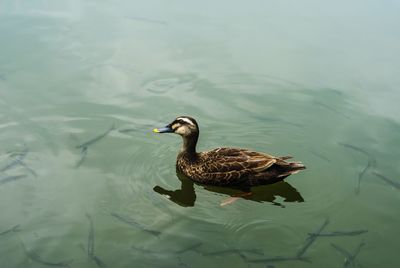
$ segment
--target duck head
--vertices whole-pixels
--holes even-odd
[[[184,137],[185,136],[191,136],[197,134],[198,134],[199,130],[197,122],[193,118],[186,116],[181,116],[179,117],[178,117],[172,122],[166,126],[161,128],[155,128],[154,127],[153,132],[158,133],[173,133],[178,134]]]
[[[153,131],[155,133],[174,133],[180,135],[183,139],[183,146],[182,150],[191,153],[195,153],[195,147],[198,139],[199,133],[199,128],[197,123],[195,119],[191,117],[187,116],[181,116],[176,118],[173,122],[164,127],[158,128],[154,128]]]

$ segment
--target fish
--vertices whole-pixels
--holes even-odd
[[[286,124],[291,126],[300,127],[300,128],[305,126],[302,124],[297,123],[293,122],[277,117],[271,117],[255,115],[250,116],[255,119],[260,120],[264,122],[277,123]]]
[[[358,176],[358,180],[357,185],[355,191],[358,194],[360,191],[361,181],[367,170],[375,165],[375,160],[373,159],[369,159],[366,166],[365,167],[361,172],[359,172]]]
[[[323,223],[323,224],[313,233],[317,235],[312,236],[308,236],[304,245],[297,253],[296,256],[296,258],[300,258],[305,254],[308,249],[315,241],[318,236],[322,231],[329,223],[329,219],[327,217]]]
[[[96,255],[95,256],[94,247],[94,243],[95,239],[94,234],[94,226],[92,218],[90,214],[86,213],[86,217],[88,218],[89,224],[89,229],[87,246],[87,250],[88,258],[93,261],[94,261],[96,265],[100,268],[105,268],[107,267],[105,263]]]
[[[62,261],[57,262],[53,261],[49,261],[42,258],[40,255],[33,251],[28,250],[23,242],[20,240],[22,246],[28,258],[35,262],[39,263],[43,265],[57,267],[70,267],[70,264],[74,261],[73,259]]]
[[[329,159],[323,155],[315,151],[311,150],[310,151],[311,153],[317,157],[329,163],[331,162],[330,159]]]
[[[82,143],[82,144],[76,146],[75,148],[80,149],[87,147],[88,147],[93,144],[104,138],[106,136],[113,130],[115,129],[115,125],[113,124],[110,128],[103,133],[87,141]]]
[[[19,164],[25,168],[32,176],[37,177],[37,173],[32,169],[25,163],[21,161]]]
[[[131,248],[143,254],[150,255],[153,257],[161,258],[170,257],[172,255],[174,255],[174,252],[170,252],[170,251],[163,252],[155,251],[147,249],[134,246],[131,246]]]
[[[349,144],[343,143],[339,143],[339,145],[353,150],[363,154],[366,156],[367,156],[368,160],[366,165],[363,170],[359,172],[358,176],[358,180],[356,185],[355,192],[357,194],[361,193],[360,192],[361,181],[367,170],[374,166],[376,163],[376,159],[373,158],[372,155],[365,150],[359,147]]]
[[[141,247],[131,246],[131,248],[135,250],[144,254],[148,254],[153,256],[162,257],[160,258],[165,257],[173,255],[180,255],[184,253],[189,251],[193,251],[198,252],[197,249],[197,248],[201,246],[203,244],[200,242],[194,244],[189,246],[189,247],[174,251],[166,251],[160,252],[162,251],[156,251],[148,249],[143,248]]]
[[[356,258],[359,253],[361,250],[361,249],[365,244],[366,243],[362,242],[356,247],[353,254],[352,254],[346,250],[337,245],[333,243],[331,243],[331,245],[334,249],[340,253],[345,257],[345,261],[344,262],[343,267],[348,267],[349,265],[353,265],[351,266],[356,267]]]
[[[323,107],[331,111],[348,119],[350,119],[352,118],[342,112],[328,105],[318,101],[315,101],[316,104],[321,106],[322,107]]]
[[[212,252],[202,253],[203,256],[214,256],[218,255],[235,254],[248,253],[256,255],[260,255],[263,256],[264,254],[261,250],[257,249],[225,249],[227,250],[216,251]]]
[[[141,224],[130,218],[113,212],[111,212],[110,215],[123,222],[127,224],[135,227],[141,229],[141,230],[159,238],[159,235],[161,235],[161,232],[149,229]]]
[[[202,246],[203,243],[199,242],[197,243],[196,243],[186,248],[179,250],[175,251],[174,253],[179,255],[180,254],[184,253],[188,251],[197,251],[197,247],[198,249],[201,245]]]
[[[239,252],[241,251],[237,252],[238,256],[245,262],[247,262],[249,260],[247,256],[241,252]]]
[[[24,178],[25,178],[29,175],[23,174],[21,175],[14,175],[10,176],[0,179],[0,185],[10,182]]]
[[[15,166],[19,165],[23,167],[30,173],[35,177],[37,177],[37,173],[33,170],[24,162],[23,161],[26,157],[29,151],[28,147],[24,144],[24,150],[20,152],[14,152],[10,153],[9,158],[13,159],[6,165],[1,168],[0,167],[0,172],[4,172],[15,167]]]
[[[308,233],[309,236],[327,237],[342,236],[354,236],[366,233],[369,231],[367,230],[357,230],[353,231],[336,231],[329,233],[318,233],[320,234],[314,233]]]
[[[93,260],[99,268],[107,268],[106,264],[100,259],[99,258],[98,256],[94,255],[93,256],[92,260],[93,258]]]
[[[146,249],[134,246],[131,246],[131,248],[140,252],[150,254],[158,254],[161,252],[157,252],[155,251]]]
[[[269,79],[274,80],[285,83],[289,85],[291,85],[300,88],[306,88],[307,86],[303,84],[297,83],[299,82],[291,81],[291,80],[276,76],[268,74],[264,74],[259,76],[264,77],[265,77]]]
[[[70,267],[70,265],[73,261],[73,259],[64,261],[54,262],[48,261],[43,259],[41,256],[34,252],[31,252],[27,251],[27,254],[30,259],[36,262],[43,264],[43,265],[61,267]]]
[[[93,144],[104,138],[107,135],[113,130],[115,129],[115,125],[113,124],[108,130],[101,134],[75,147],[76,148],[81,150],[81,156],[80,158],[75,165],[76,168],[79,168],[85,160],[87,156],[88,151],[88,147]]]
[[[373,174],[381,179],[390,185],[400,190],[400,182],[397,182],[392,180],[381,174],[377,172],[372,172]]]
[[[229,254],[235,254],[242,258],[243,261],[246,262],[250,262],[254,261],[252,260],[247,257],[245,253],[251,253],[251,254],[264,256],[264,253],[261,251],[257,249],[228,249],[224,250],[218,251],[204,253],[200,253],[204,256],[223,256]],[[253,260],[256,262],[259,260]]]
[[[121,133],[134,132],[139,130],[135,128],[129,128],[127,129],[123,129],[117,130]]]
[[[346,148],[348,148],[359,152],[365,155],[369,158],[371,158],[371,157],[370,153],[363,149],[359,147],[349,144],[339,142],[338,144]]]
[[[16,166],[21,164],[24,159],[25,159],[29,151],[28,147],[24,144],[24,150],[20,152],[15,152],[11,154],[10,154],[9,158],[12,158],[12,160],[6,165],[0,168],[0,172],[4,172]]]
[[[127,19],[133,20],[146,22],[151,23],[165,25],[169,24],[165,21],[159,20],[146,18],[144,17],[130,16],[126,16]]]
[[[311,261],[307,258],[300,257],[294,256],[286,256],[288,257],[282,256],[276,256],[274,257],[258,259],[247,259],[247,262],[254,263],[273,263],[278,262],[295,261],[300,261],[309,262]]]
[[[86,158],[88,149],[88,147],[84,147],[82,148],[81,149],[81,157],[77,162],[75,166],[77,168],[79,168],[82,164]]]
[[[93,222],[92,218],[90,214],[86,213],[86,217],[88,218],[89,223],[89,227],[88,240],[87,251],[89,259],[94,259],[94,229]]]
[[[11,228],[4,231],[0,233],[0,236],[4,235],[11,232],[18,232],[20,231],[19,226],[21,225],[17,224],[19,225],[16,225],[12,227]]]
[[[179,261],[178,265],[181,267],[192,267],[188,265],[189,264],[184,263],[180,257],[178,257],[178,261]]]

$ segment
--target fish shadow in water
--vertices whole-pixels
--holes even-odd
[[[252,195],[243,195],[241,198],[252,201],[259,202],[269,202],[278,206],[285,207],[284,205],[276,201],[278,196],[283,198],[283,202],[304,202],[303,198],[296,188],[284,181],[281,181],[273,184],[254,187],[251,189]],[[162,195],[166,195],[173,202],[183,207],[191,207],[195,206],[196,196],[194,185],[195,183],[178,171],[177,176],[181,183],[181,188],[174,190],[168,190],[158,185],[153,188],[154,191]],[[207,190],[215,193],[224,194],[233,197],[237,197],[244,193],[248,192],[248,190],[245,191],[242,189],[221,187],[197,184]]]

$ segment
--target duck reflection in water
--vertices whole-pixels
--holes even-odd
[[[199,184],[205,189],[212,192],[228,195],[232,198],[240,198],[252,201],[261,202],[269,202],[277,206],[286,207],[281,203],[275,200],[279,197],[283,198],[282,202],[304,202],[303,198],[296,188],[295,188],[285,181],[281,181],[273,184],[254,187],[251,190],[251,194],[247,195],[249,189],[232,188],[213,186]],[[192,207],[195,205],[196,197],[194,182],[178,171],[177,172],[177,176],[181,183],[181,188],[174,190],[168,190],[158,185],[153,188],[154,191],[162,195],[166,195],[172,202],[184,207]],[[224,206],[224,202],[220,204]]]

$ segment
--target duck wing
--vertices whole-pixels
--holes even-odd
[[[202,163],[201,167],[198,167],[203,181],[207,177],[207,183],[212,184],[217,184],[221,185],[226,184],[238,184],[247,179],[247,175],[262,172],[266,170],[274,164],[283,160],[280,158],[274,156],[245,149],[233,148],[217,148],[213,150],[201,153]]]

